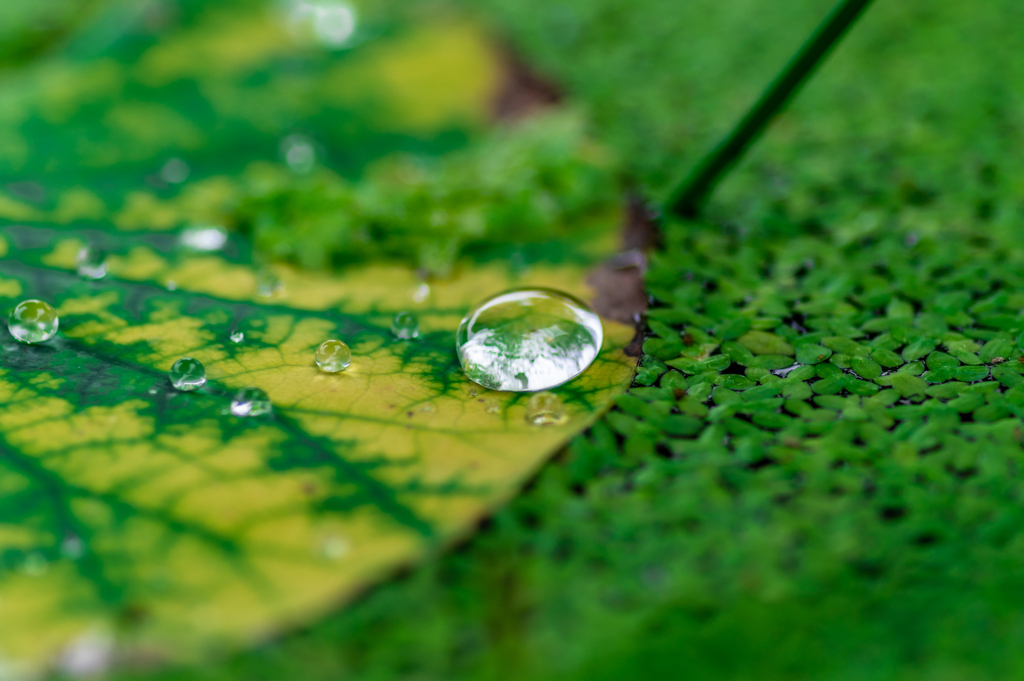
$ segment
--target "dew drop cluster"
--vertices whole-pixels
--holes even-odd
[[[564,293],[545,289],[517,289],[490,297],[475,306],[461,322],[456,335],[456,350],[464,373],[473,383],[490,390],[536,393],[527,401],[526,422],[539,426],[559,425],[568,419],[561,398],[548,390],[570,381],[584,371],[596,358],[604,338],[600,318],[580,301]],[[8,327],[11,334],[21,343],[34,344],[49,341],[58,332],[59,320],[55,309],[45,301],[31,299],[20,302],[10,313]],[[353,361],[352,349],[341,339],[327,339],[315,349],[313,361],[323,373],[338,374],[348,369]],[[173,364],[168,374],[169,383],[178,391],[189,392],[202,388],[207,382],[206,369],[200,361],[191,357],[182,357]],[[272,412],[272,405],[264,390],[247,386],[232,397],[229,413],[242,417],[261,416]],[[100,279],[106,274],[106,254],[88,246],[78,256],[78,273],[86,279]],[[390,329],[397,341],[412,341],[420,336],[419,320],[413,312],[403,311],[393,317]],[[268,270],[259,272],[257,283],[258,294],[265,297],[274,295],[279,289],[279,282]],[[245,334],[236,328],[228,337],[233,344],[242,344]],[[489,413],[498,412],[496,400],[481,399]],[[478,388],[470,388],[471,397],[479,394]]]

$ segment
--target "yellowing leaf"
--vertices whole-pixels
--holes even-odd
[[[180,660],[252,641],[272,630],[307,621],[399,568],[470,532],[480,518],[509,497],[568,437],[590,424],[629,382],[635,363],[622,352],[633,330],[605,320],[606,343],[594,366],[557,391],[569,417],[564,425],[537,427],[526,421],[527,395],[486,391],[465,379],[454,352],[454,331],[462,315],[480,298],[515,285],[550,286],[586,297],[584,262],[536,263],[515,275],[504,265],[463,263],[456,278],[431,283],[427,292],[409,269],[383,264],[358,266],[336,276],[279,268],[283,289],[273,298],[256,297],[256,277],[242,259],[145,244],[148,234],[105,235],[120,254],[111,259],[111,276],[96,283],[77,279],[69,254],[86,236],[66,229],[50,248],[24,248],[0,263],[0,274],[30,297],[49,299],[60,313],[61,333],[41,346],[18,345],[7,335],[0,358],[0,568],[0,600],[8,617],[0,618],[0,661],[18,667],[38,670],[83,637],[106,635],[127,654]],[[316,347],[327,338],[344,339],[354,351],[351,367],[339,374],[323,374],[312,361]],[[183,355],[203,362],[210,382],[197,392],[176,392],[165,373]],[[265,390],[274,406],[270,417],[241,418],[228,412],[233,393],[250,385]],[[406,308],[419,314],[421,336],[410,341],[396,340],[389,329],[393,314]],[[13,245],[38,243],[44,231],[14,226],[7,230]]]
[[[572,436],[592,423],[630,381],[635,362],[622,353],[633,329],[605,321],[605,346],[590,369],[557,390],[568,417],[560,425],[534,426],[525,418],[529,395],[485,391],[465,379],[454,350],[454,331],[474,302],[514,286],[546,286],[588,298],[587,272],[611,252],[617,217],[587,201],[590,168],[538,144],[496,146],[489,185],[467,186],[485,164],[472,165],[406,196],[409,220],[371,223],[331,199],[342,177],[358,178],[370,163],[392,156],[397,176],[429,157],[462,145],[485,123],[502,76],[497,55],[479,29],[455,19],[414,27],[393,20],[377,26],[369,9],[352,45],[327,47],[293,31],[282,3],[232,5],[231,15],[201,3],[153,35],[133,34],[98,59],[83,58],[106,39],[99,30],[17,74],[0,74],[0,140],[20,140],[0,154],[0,185],[0,233],[0,313],[29,297],[51,301],[60,315],[60,332],[46,343],[26,347],[0,331],[0,677],[40,674],[77,651],[115,648],[123,659],[187,660],[228,650],[311,620],[362,590],[469,533]],[[323,249],[326,234],[337,251],[354,242],[348,258],[321,257],[322,265],[348,263],[337,273],[305,271],[281,264],[257,275],[251,243],[235,233],[209,253],[183,243],[184,228],[219,225],[256,230],[238,204],[281,184],[303,187],[276,227],[308,249]],[[317,346],[332,337],[350,344],[354,359],[343,374],[323,374],[313,361]],[[167,372],[183,356],[203,362],[209,381],[195,392],[177,392],[168,381]],[[87,244],[110,252],[108,276],[95,282],[76,276],[78,253]],[[243,388],[259,388],[269,396],[273,413],[247,418],[232,414],[232,398]],[[399,341],[389,327],[399,310],[419,315],[420,337]],[[428,271],[453,275],[426,283],[396,255],[444,264]],[[359,195],[380,214],[395,206],[386,184]],[[295,164],[286,150],[300,139],[312,165]],[[472,246],[447,239],[456,228],[472,237]],[[431,204],[441,194],[452,215]],[[296,257],[256,243],[278,257]]]

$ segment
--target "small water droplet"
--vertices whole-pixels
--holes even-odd
[[[239,330],[235,330],[230,334],[229,338],[232,343],[239,344],[244,341],[244,332]]]
[[[194,226],[185,229],[180,236],[180,242],[184,247],[201,252],[212,252],[220,250],[227,243],[227,232],[220,226]]]
[[[500,413],[501,409],[498,400],[493,398],[490,398],[484,401],[484,408],[485,412],[495,414]]]
[[[564,424],[567,419],[562,401],[555,393],[545,391],[532,395],[527,405],[526,420],[532,425],[543,426]]]
[[[594,361],[601,347],[603,332],[599,317],[580,301],[566,294],[546,289],[517,289],[488,298],[478,305],[463,319],[457,332],[456,345],[462,367],[469,379],[488,389],[524,392],[540,391],[560,385],[579,375]]]
[[[415,303],[422,303],[428,298],[431,292],[430,286],[426,283],[422,283],[413,291],[412,298]]]
[[[293,6],[290,17],[293,28],[308,27],[319,42],[326,47],[338,49],[346,46],[355,32],[357,24],[357,16],[353,6],[340,0],[301,0]]]
[[[77,256],[76,269],[78,275],[84,278],[94,280],[102,279],[107,273],[108,268],[107,259],[107,253],[94,245],[90,244],[81,248]]]
[[[391,325],[391,329],[396,338],[404,340],[415,339],[419,334],[419,322],[417,317],[413,312],[403,311],[396,314]]]
[[[239,390],[232,400],[230,409],[232,414],[241,417],[250,417],[268,414],[272,411],[272,405],[266,393],[258,388],[250,387]]]
[[[351,362],[351,351],[348,345],[341,341],[332,339],[322,342],[315,352],[315,362],[322,371],[329,373],[337,373],[347,369]]]
[[[256,292],[258,296],[265,298],[269,298],[277,295],[283,291],[283,284],[277,276],[268,268],[263,268],[256,273]]]
[[[62,678],[67,677],[79,679],[96,678],[108,670],[112,663],[115,649],[115,641],[111,633],[101,626],[80,635],[68,643],[61,653],[56,662]]]
[[[172,280],[168,280],[165,282],[165,286],[168,291],[173,291],[177,290],[178,286],[176,281]]]
[[[297,173],[304,174],[309,172],[314,168],[317,159],[315,145],[309,137],[301,134],[293,134],[286,137],[281,141],[279,150],[282,158],[291,170]]]
[[[436,408],[433,404],[427,404],[423,405],[420,409],[420,411],[426,413],[430,413],[434,412]]]
[[[480,391],[478,387],[472,384],[468,389],[468,395],[471,397],[475,397],[479,395]]]
[[[81,538],[72,534],[68,534],[61,543],[61,555],[72,560],[76,560],[80,558],[84,555],[84,544]]]
[[[33,552],[26,556],[22,566],[24,571],[27,575],[35,577],[45,575],[49,569],[49,562],[43,555],[37,552]]]
[[[162,167],[159,174],[160,178],[165,182],[171,184],[179,184],[184,182],[188,177],[190,173],[190,168],[186,162],[179,158],[170,158]]]
[[[189,357],[185,357],[176,361],[173,365],[168,375],[171,383],[174,388],[180,391],[186,392],[195,390],[203,386],[207,382],[205,368],[199,361]]]
[[[159,390],[157,387],[150,387],[147,392],[152,395],[158,394]]]
[[[43,301],[33,299],[20,302],[10,314],[8,325],[11,335],[20,342],[32,344],[46,341],[52,338],[57,332],[59,325],[58,315],[51,305]]]
[[[323,555],[330,560],[337,560],[342,558],[349,552],[351,547],[349,542],[345,538],[338,536],[330,536],[323,541],[321,548]]]

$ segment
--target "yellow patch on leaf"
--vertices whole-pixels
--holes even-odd
[[[464,378],[454,352],[454,331],[461,317],[479,298],[515,286],[552,286],[586,298],[585,269],[577,264],[536,264],[515,275],[498,263],[462,263],[452,281],[432,282],[425,296],[413,274],[397,264],[352,268],[335,275],[278,268],[285,288],[273,298],[257,297],[252,270],[218,255],[161,252],[137,245],[111,262],[111,277],[94,283],[77,279],[71,255],[84,239],[71,234],[38,256],[40,269],[26,262],[7,274],[30,294],[43,279],[61,318],[61,334],[42,346],[9,345],[0,377],[0,477],[11,498],[35,498],[39,509],[0,538],[18,574],[0,579],[0,601],[19,615],[19,628],[0,624],[0,659],[32,670],[44,666],[69,645],[101,631],[124,651],[182,661],[216,648],[241,645],[289,624],[307,621],[396,570],[469,533],[483,517],[510,497],[568,438],[590,425],[631,380],[635,362],[622,353],[633,329],[605,320],[605,345],[592,367],[556,391],[566,404],[566,423],[545,428],[529,424],[525,413],[529,395],[486,391]],[[347,341],[354,351],[351,366],[339,374],[323,374],[312,361],[316,346],[329,337]],[[167,370],[184,355],[204,363],[209,381],[196,392],[178,392],[167,383]],[[268,417],[240,418],[229,410],[235,392],[250,386],[266,391],[274,410]],[[421,321],[421,337],[398,341],[388,327],[393,314],[413,308]],[[125,608],[145,614],[129,628],[122,627]],[[159,285],[174,276],[176,291]]]

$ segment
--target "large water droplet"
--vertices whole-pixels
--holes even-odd
[[[488,389],[523,392],[540,391],[560,385],[579,375],[594,361],[602,345],[603,331],[599,317],[580,301],[566,294],[546,289],[517,289],[488,298],[474,308],[460,324],[456,341],[459,358],[467,377]]]
[[[245,337],[243,332],[239,330],[234,330],[236,331],[231,332],[229,338],[232,343],[239,344],[243,342]]]
[[[197,360],[187,357],[175,361],[169,373],[169,380],[175,389],[186,392],[195,390],[203,386],[206,382],[206,374],[204,366]]]
[[[19,341],[25,343],[40,343],[48,340],[56,334],[59,326],[59,320],[56,312],[50,304],[39,300],[27,300],[18,304],[10,314],[8,325],[10,333]]]
[[[230,408],[232,414],[241,417],[261,416],[270,413],[272,410],[271,402],[265,392],[258,388],[252,387],[240,389],[232,400]]]
[[[107,261],[107,253],[94,245],[90,244],[80,249],[77,257],[76,268],[77,274],[82,277],[87,279],[98,280],[103,278],[107,273],[108,268]]]
[[[347,369],[351,362],[351,351],[348,345],[339,340],[327,340],[322,343],[316,351],[315,356],[316,363],[321,370],[328,373],[337,373]]]
[[[532,425],[542,426],[563,424],[567,419],[562,401],[557,395],[551,392],[545,391],[532,395],[527,405],[526,421]]]
[[[396,338],[404,340],[415,339],[419,334],[419,322],[417,316],[411,312],[403,311],[395,315],[391,325],[391,329]]]

